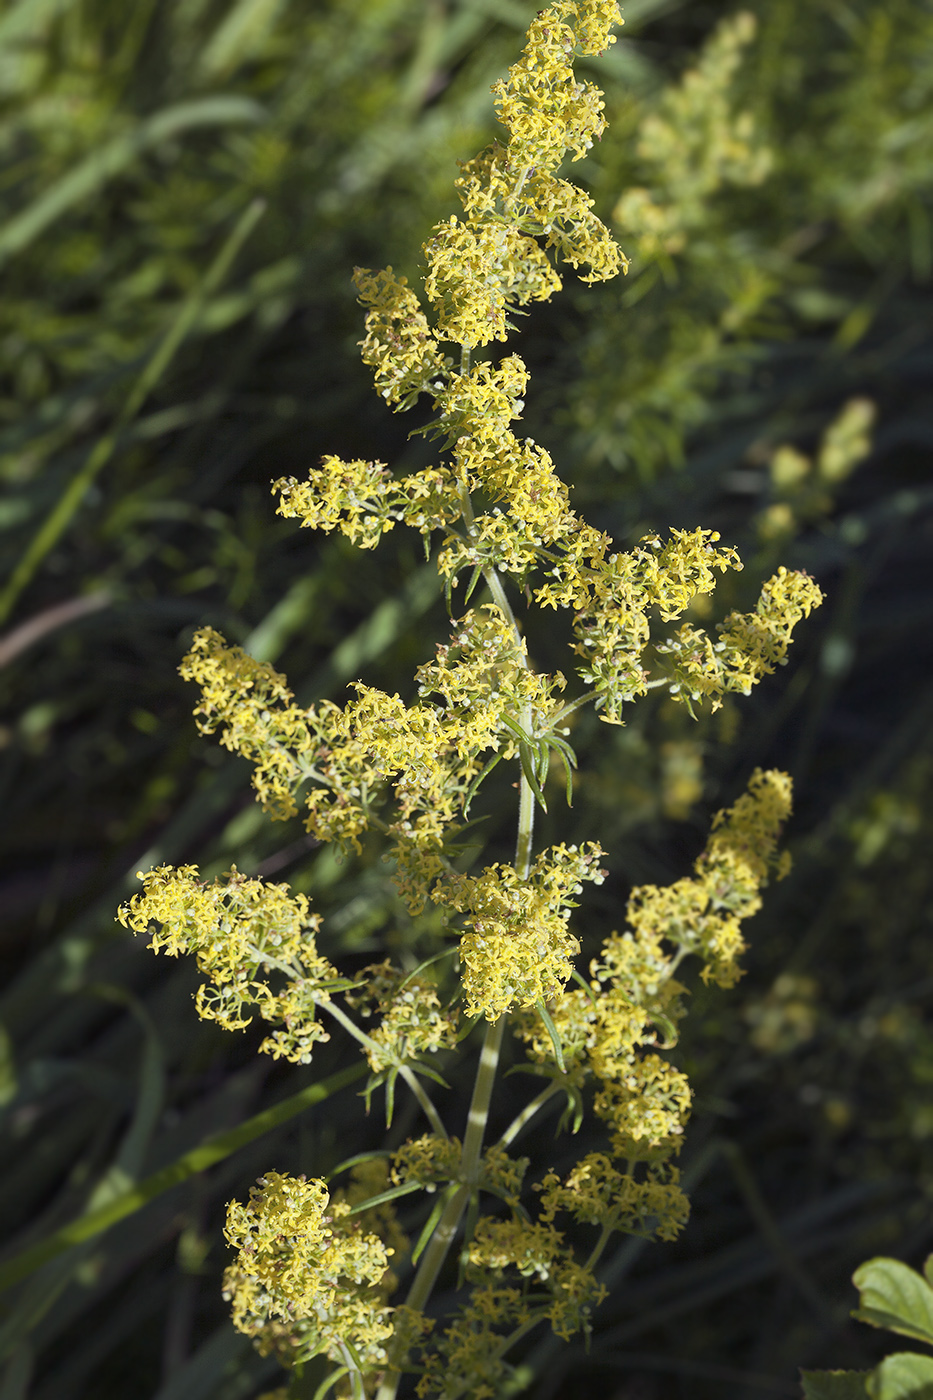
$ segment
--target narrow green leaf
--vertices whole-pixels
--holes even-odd
[[[442,1075],[420,1060],[409,1060],[406,1065],[414,1072],[422,1074],[447,1089],[451,1088],[450,1084],[444,1079]]]
[[[553,1046],[558,1067],[562,1073],[566,1073],[565,1063],[564,1065],[562,1046],[558,1032],[543,1000],[539,998],[537,1002],[537,1009],[548,1031]]]
[[[360,1163],[380,1158],[391,1158],[392,1152],[388,1149],[374,1149],[374,1150],[357,1154],[338,1163],[324,1179],[329,1182],[337,1175]]]
[[[159,1195],[229,1156],[243,1146],[356,1081],[366,1072],[367,1066],[361,1062],[304,1089],[226,1132],[215,1134],[168,1166],[151,1175],[101,1208],[86,1214],[0,1265],[0,1291],[27,1277],[44,1264],[70,1248],[103,1232],[119,1221],[141,1209]]]
[[[343,1366],[330,1373],[315,1391],[313,1400],[323,1400],[327,1393],[336,1382],[345,1375],[349,1374],[349,1367]]]
[[[424,1188],[421,1182],[409,1182],[389,1189],[352,1207],[347,1214],[353,1215],[388,1201]]]
[[[597,999],[593,990],[582,976],[577,969],[573,969],[571,975],[572,979],[576,981],[585,992],[594,1006],[597,1005]]]
[[[264,201],[254,200],[243,213],[204,277],[184,302],[168,331],[156,348],[131,390],[112,429],[99,439],[29,544],[0,595],[0,622],[6,617],[46,556],[54,546],[81,505],[88,488],[113,455],[123,431],[136,416],[149,394],[163,376],[175,354],[195,325],[208,297],[225,278],[238,252],[265,210]],[[0,230],[0,252],[2,248],[2,234]]]
[[[523,773],[535,797],[543,811],[547,811],[546,801],[539,785],[535,769],[530,745],[524,741],[519,743],[519,756]]]
[[[564,768],[565,773],[566,785],[565,789],[566,795],[567,805],[572,808],[573,782],[573,770],[567,756],[560,748],[557,751]]]
[[[439,1195],[420,1234],[412,1254],[412,1265],[417,1264],[421,1254],[429,1241],[444,1209],[456,1186],[452,1182]]]
[[[501,760],[501,754],[496,754],[472,781],[464,799],[464,815],[468,816],[471,803],[482,783]]]
[[[385,1098],[386,1116],[386,1129],[388,1130],[391,1126],[394,1115],[395,1097],[395,1087],[398,1074],[397,1068],[393,1067],[389,1072],[386,1079],[386,1094]]]
[[[143,121],[131,130],[112,138],[42,193],[36,200],[0,227],[0,267],[10,257],[28,246],[48,227],[70,208],[94,195],[101,187],[120,174],[141,154],[155,146],[198,127],[255,124],[265,121],[267,113],[257,102],[243,96],[218,94],[176,104]]]
[[[418,975],[427,967],[456,951],[456,947],[452,945],[420,963],[416,968],[409,972],[399,985],[398,990],[400,990],[407,985],[410,980]]]
[[[482,571],[480,567],[476,566],[473,571],[470,581],[465,594],[464,602],[468,603],[482,575]]]

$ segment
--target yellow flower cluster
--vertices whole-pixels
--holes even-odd
[[[365,321],[365,339],[360,342],[363,362],[375,370],[375,386],[381,397],[390,405],[397,404],[402,411],[412,406],[420,392],[431,391],[431,382],[449,368],[451,361],[440,354],[417,296],[408,286],[406,277],[395,274],[390,266],[374,273],[358,267],[354,271],[354,280],[361,303],[369,308]]]
[[[630,1171],[621,1172],[606,1154],[596,1152],[585,1155],[570,1171],[563,1183],[555,1172],[549,1172],[537,1188],[541,1193],[541,1220],[550,1224],[558,1210],[569,1213],[579,1222],[640,1236],[671,1240],[680,1232],[689,1215],[689,1203],[680,1186],[678,1170],[666,1163],[650,1165],[643,1180],[636,1180]]]
[[[473,1285],[469,1301],[462,1306],[434,1348],[423,1356],[424,1372],[417,1386],[417,1395],[435,1400],[490,1400],[503,1393],[503,1386],[512,1371],[505,1358],[512,1331],[523,1332],[535,1321],[548,1320],[555,1334],[566,1340],[583,1327],[588,1329],[592,1312],[608,1291],[596,1281],[592,1271],[576,1261],[555,1227],[518,1218],[508,1220],[481,1219],[468,1249],[467,1277]],[[529,1284],[536,1287],[535,1302],[528,1298]],[[518,1276],[514,1283],[505,1281],[509,1273]],[[547,1301],[539,1302],[542,1290]]]
[[[201,628],[180,668],[182,676],[200,683],[203,698],[196,710],[203,733],[223,727],[221,743],[255,763],[253,783],[267,811],[280,818],[296,814],[296,789],[308,780],[318,784],[305,797],[307,827],[316,837],[359,848],[359,836],[369,823],[373,804],[389,781],[395,780],[401,817],[392,832],[404,844],[418,812],[431,815],[427,826],[415,834],[436,853],[441,830],[451,822],[481,768],[479,754],[491,748],[511,757],[515,750],[498,701],[468,706],[464,688],[456,685],[449,665],[443,683],[457,688],[458,705],[447,709],[425,702],[408,708],[399,698],[357,683],[358,696],[342,709],[329,701],[302,711],[282,678],[269,664],[256,662],[237,647],[228,647],[216,630]],[[478,627],[471,613],[457,631],[458,666],[473,668],[471,649],[496,645],[502,658],[511,650],[513,672],[520,670],[520,651],[501,614]],[[544,690],[528,683],[528,693],[544,696]]]
[[[428,1134],[414,1141],[410,1140],[393,1154],[391,1180],[396,1186],[417,1180],[431,1192],[438,1185],[461,1180],[462,1146],[458,1138],[444,1138]],[[505,1149],[493,1145],[484,1153],[472,1184],[497,1195],[513,1208],[518,1206],[523,1179],[529,1163],[529,1158],[512,1158]]]
[[[661,888],[652,885],[635,888],[627,905],[628,931],[612,934],[591,966],[591,989],[563,989],[549,1007],[550,1020],[560,1040],[568,1085],[579,1088],[589,1072],[598,1080],[594,1108],[611,1126],[614,1153],[630,1162],[676,1150],[691,1105],[688,1079],[648,1047],[674,1044],[682,990],[672,974],[683,957],[693,952],[703,959],[702,977],[728,988],[741,976],[737,961],[745,946],[739,925],[761,907],[760,890],[773,872],[782,878],[789,866],[788,857],[776,855],[780,833],[791,809],[791,782],[781,771],[754,771],[747,790],[732,807],[716,814],[705,850],[695,864],[695,877]],[[516,1018],[516,1032],[527,1042],[531,1059],[542,1065],[553,1064],[555,1055],[550,1034],[531,1010]]]
[[[491,1022],[510,1010],[557,997],[572,973],[572,957],[579,949],[578,941],[568,928],[569,915],[584,880],[600,884],[606,874],[597,865],[604,852],[593,842],[581,848],[559,845],[539,854],[526,880],[511,865],[490,865],[477,877],[448,872],[432,890],[432,898],[465,915],[466,930],[459,945],[468,1016],[483,1015]]]
[[[734,691],[747,695],[765,675],[773,673],[775,665],[784,665],[794,626],[824,599],[822,591],[810,576],[800,571],[789,571],[782,566],[764,585],[754,612],[746,614],[731,613],[718,628],[719,640],[714,642],[704,630],[685,623],[669,640],[656,647],[671,685],[671,695],[689,705],[703,698],[711,698],[713,710],[721,707],[723,693]]]
[[[178,670],[183,678],[197,682],[203,695],[194,712],[201,733],[212,733],[222,725],[221,744],[255,763],[253,785],[265,810],[273,817],[284,819],[295,814],[294,792],[308,774],[300,757],[316,746],[310,713],[298,708],[285,679],[267,663],[257,662],[239,647],[227,647],[223,637],[214,629],[206,626],[196,633],[190,650]]]
[[[514,169],[550,173],[557,169],[568,151],[574,151],[573,160],[582,159],[606,128],[600,91],[592,84],[575,80],[572,61],[575,51],[588,56],[598,54],[616,40],[609,30],[623,21],[615,0],[559,0],[533,18],[520,60],[510,68],[508,78],[493,85],[498,118],[509,131],[509,157]]]
[[[345,1001],[367,1019],[376,1009],[382,1018],[379,1026],[369,1032],[370,1043],[366,1048],[367,1059],[374,1073],[412,1056],[454,1047],[457,1042],[457,1011],[442,1008],[436,988],[426,976],[406,975],[388,960],[363,969],[354,988],[346,992]]]
[[[137,933],[151,933],[150,947],[174,955],[194,953],[199,969],[211,980],[200,987],[195,1000],[199,1015],[233,1031],[247,1027],[257,1012],[265,1021],[284,1023],[259,1049],[297,1063],[309,1063],[313,1044],[330,1038],[315,1017],[315,1007],[342,983],[335,969],[316,950],[315,935],[321,919],[309,913],[307,897],[291,894],[287,885],[276,885],[245,877],[233,867],[225,877],[210,884],[200,880],[197,868],[162,866],[143,874],[144,892],[135,896],[117,912],[120,923]],[[268,979],[272,974],[283,986],[275,992]]]
[[[593,1273],[577,1262],[564,1244],[564,1236],[550,1224],[529,1222],[519,1218],[506,1221],[487,1218],[480,1221],[469,1249],[469,1258],[473,1273],[487,1280],[490,1275],[501,1277],[512,1268],[524,1279],[533,1279],[544,1286],[553,1297],[545,1313],[555,1334],[566,1340],[587,1324],[592,1310],[607,1294],[606,1287],[597,1283]]]
[[[332,455],[325,457],[320,468],[310,470],[307,482],[282,477],[272,485],[280,497],[277,513],[288,518],[299,518],[302,527],[330,532],[337,529],[358,548],[374,548],[388,531],[399,521],[418,529],[424,537],[458,518],[460,511],[455,484],[448,469],[428,468],[397,481],[383,463],[356,459],[349,462]]]
[[[585,526],[567,541],[564,555],[548,573],[548,582],[535,590],[536,601],[542,606],[574,608],[575,651],[585,660],[578,673],[596,691],[604,720],[619,723],[622,704],[645,692],[648,678],[642,656],[650,640],[650,613],[655,607],[666,622],[680,616],[696,596],[714,592],[717,574],[743,566],[732,548],[716,548],[719,533],[708,530],[673,530],[666,545],[656,535],[645,536],[632,551],[609,553],[609,538]]]
[[[421,696],[435,694],[443,696],[448,712],[483,713],[493,735],[497,718],[500,726],[503,713],[515,718],[526,707],[531,711],[532,733],[546,733],[559,703],[556,695],[565,688],[565,679],[560,673],[550,676],[532,671],[527,664],[527,644],[523,638],[518,638],[499,607],[494,604],[485,604],[454,623],[450,643],[436,647],[434,660],[420,667],[416,674]]]
[[[455,214],[435,226],[432,237],[424,246],[427,268],[424,291],[436,310],[439,336],[462,345],[481,346],[493,340],[505,340],[513,325],[507,314],[510,308],[548,299],[563,285],[538,243],[515,227],[499,222],[461,221]]]
[[[388,1268],[389,1251],[376,1235],[364,1233],[357,1221],[346,1219],[351,1208],[346,1202],[332,1202],[324,1183],[270,1172],[251,1190],[249,1203],[230,1202],[224,1236],[238,1251],[237,1261],[224,1274],[224,1296],[231,1302],[234,1326],[256,1340],[260,1351],[284,1353],[293,1364],[323,1352],[336,1363],[347,1361],[349,1344],[369,1372],[386,1361],[385,1341],[392,1335],[391,1309],[385,1305],[381,1285]]]
[[[616,4],[604,0],[559,0],[532,20],[522,57],[493,89],[498,117],[509,133],[506,147],[494,146],[466,165],[458,182],[466,219],[453,216],[437,225],[424,248],[427,266],[425,292],[437,312],[437,335],[469,349],[508,338],[510,309],[550,298],[563,284],[536,239],[540,235],[576,268],[586,263],[591,269],[582,279],[590,282],[614,277],[627,263],[605,227],[592,213],[592,200],[554,174],[569,150],[575,160],[583,157],[605,128],[600,89],[574,78],[573,53],[593,54],[613,41],[611,26],[622,21]]]

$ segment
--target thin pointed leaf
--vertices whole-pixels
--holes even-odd
[[[502,754],[495,754],[493,758],[489,761],[473,780],[465,796],[463,806],[464,815],[468,816],[471,803],[482,783],[501,760]]]
[[[577,969],[573,969],[571,973],[572,979],[576,981],[585,992],[593,1005],[597,1006],[597,998],[593,990]]]
[[[202,1172],[264,1134],[355,1081],[366,1071],[366,1063],[360,1062],[305,1089],[226,1132],[215,1134],[168,1166],[151,1175],[101,1208],[82,1216],[31,1247],[0,1265],[0,1290],[19,1282],[64,1251],[101,1233],[114,1224],[132,1214],[172,1187]]]
[[[397,990],[401,990],[412,979],[421,973],[424,969],[455,951],[455,947],[452,946],[445,949],[420,963],[416,968],[409,972],[399,985]]]
[[[464,602],[468,603],[482,575],[482,570],[480,566],[475,566],[465,595]]]
[[[328,1182],[340,1173],[360,1163],[381,1158],[391,1158],[392,1152],[388,1149],[376,1149],[371,1151],[357,1154],[338,1163],[324,1179]]]
[[[558,1031],[545,1005],[543,999],[539,998],[537,1002],[537,1009],[544,1023],[552,1042],[558,1067],[562,1073],[566,1073],[566,1068],[564,1063],[562,1047]]]
[[[423,1184],[419,1182],[409,1182],[398,1186],[392,1187],[379,1194],[353,1206],[346,1214],[353,1215],[404,1195],[423,1189]]]
[[[412,1254],[412,1265],[417,1264],[421,1254],[426,1246],[456,1185],[451,1183],[438,1197],[420,1234]]]
[[[328,1375],[315,1391],[313,1400],[324,1400],[328,1390],[342,1377],[349,1374],[349,1367],[342,1366]]]
[[[519,755],[523,773],[535,797],[543,811],[547,811],[546,802],[537,780],[530,746],[522,741],[519,745]]]
[[[408,1068],[429,1078],[446,1089],[450,1089],[451,1085],[436,1071],[420,1060],[408,1060],[406,1063]]]
[[[566,755],[560,750],[557,751],[564,768],[565,774],[565,792],[568,807],[572,808],[573,784],[573,771]]]
[[[398,1075],[398,1069],[394,1067],[389,1072],[386,1081],[386,1125],[387,1131],[391,1126],[394,1115],[395,1097],[395,1086]]]

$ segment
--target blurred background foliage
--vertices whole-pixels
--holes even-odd
[[[325,952],[351,969],[390,952],[411,963],[441,946],[438,924],[403,916],[379,861],[339,865],[292,824],[271,825],[251,802],[248,768],[196,733],[176,666],[194,627],[207,621],[286,671],[300,697],[335,696],[356,676],[402,694],[446,619],[418,541],[395,535],[373,556],[295,530],[273,516],[269,480],[306,471],[326,451],[419,465],[428,449],[379,403],[356,356],[362,317],[348,280],[353,264],[398,266],[414,279],[428,227],[451,210],[454,169],[494,135],[489,84],[513,61],[533,6],[522,0],[5,0],[0,9],[0,421],[2,932],[0,1209],[9,1259],[115,1202],[121,1221],[60,1252],[5,1293],[0,1400],[250,1399],[279,1376],[231,1330],[219,1292],[222,1205],[267,1167],[318,1174],[386,1139],[378,1106],[367,1120],[352,1084],[298,1115],[293,1096],[357,1061],[336,1039],[301,1071],[258,1060],[255,1035],[227,1036],[194,1017],[194,969],[155,958],[112,922],[140,867],[166,860],[290,880],[325,914]],[[655,694],[617,731],[581,718],[573,738],[582,763],[570,814],[555,793],[540,839],[601,839],[613,876],[579,912],[585,962],[621,915],[631,884],[678,878],[702,845],[710,811],[733,799],[756,764],[781,764],[796,777],[795,868],[755,920],[748,978],[731,994],[697,987],[679,1053],[699,1096],[682,1161],[695,1215],[677,1245],[623,1244],[603,1269],[609,1289],[589,1349],[531,1336],[516,1381],[535,1400],[798,1395],[797,1367],[872,1365],[880,1344],[848,1319],[852,1268],[877,1251],[918,1263],[933,1245],[933,1041],[929,1021],[933,742],[931,195],[933,191],[933,11],[920,0],[756,0],[745,5],[631,0],[623,39],[590,72],[605,87],[610,128],[591,158],[574,168],[634,261],[627,279],[592,289],[575,282],[524,321],[520,349],[534,372],[524,428],[550,448],[589,518],[624,543],[666,525],[717,527],[747,562],[720,606],[748,606],[778,561],[814,572],[828,599],[795,644],[791,665],[753,697],[696,722]],[[558,1170],[601,1141],[595,1128],[557,1141],[546,1120],[522,1148]],[[476,851],[506,849],[508,780],[477,807]],[[541,667],[566,666],[561,629],[528,622],[532,655]],[[529,1081],[504,1079],[500,1115],[508,1122]],[[388,1143],[420,1130],[414,1110],[401,1106]],[[278,1125],[250,1120],[279,1104]]]

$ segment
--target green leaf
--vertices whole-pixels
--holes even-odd
[[[535,797],[543,811],[547,811],[546,801],[540,787],[537,774],[535,768],[532,750],[529,743],[519,742],[519,755],[523,773]]]
[[[4,1262],[0,1268],[0,1291],[20,1281],[64,1251],[101,1233],[114,1224],[139,1210],[157,1196],[224,1159],[240,1148],[358,1079],[366,1070],[366,1063],[360,1062],[304,1089],[226,1132],[213,1135],[168,1166],[153,1174],[97,1210],[87,1213],[21,1253]]]
[[[473,780],[465,796],[463,804],[464,815],[468,816],[471,803],[484,779],[488,776],[501,760],[501,754],[496,754],[480,771]]]
[[[543,1000],[539,998],[537,1002],[537,1009],[544,1023],[550,1037],[559,1069],[562,1073],[566,1073],[560,1036]]]
[[[870,1372],[840,1371],[801,1371],[801,1380],[805,1400],[867,1400],[866,1381]]]
[[[421,1182],[410,1182],[390,1188],[379,1194],[355,1205],[349,1210],[348,1215],[353,1215],[383,1203],[424,1188]]]
[[[357,1154],[338,1163],[324,1179],[329,1182],[337,1175],[344,1171],[349,1169],[358,1164],[380,1158],[391,1158],[392,1152],[388,1149],[375,1149],[370,1151]]]
[[[860,1308],[852,1314],[857,1319],[933,1345],[933,1289],[917,1272],[898,1260],[880,1257],[865,1262],[853,1275],[853,1281],[860,1294]]]
[[[39,197],[0,228],[0,266],[9,257],[31,244],[45,229],[75,204],[88,199],[109,181],[119,175],[142,153],[187,131],[201,127],[262,123],[267,119],[267,112],[252,99],[243,96],[218,94],[176,104],[139,123],[134,129],[111,139],[42,193]]]
[[[866,1381],[866,1390],[872,1400],[933,1400],[933,1358],[914,1353],[896,1353],[884,1359]]]
[[[433,1232],[448,1201],[457,1188],[456,1183],[450,1183],[438,1197],[434,1204],[412,1253],[412,1264],[416,1265]]]

